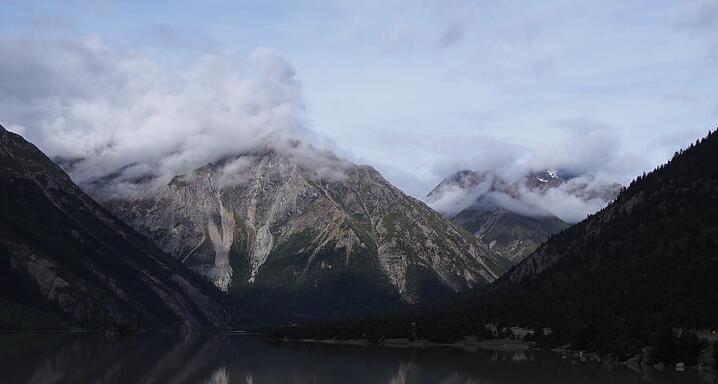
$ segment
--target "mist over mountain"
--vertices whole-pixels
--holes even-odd
[[[355,236],[379,266],[372,264],[370,275],[385,279],[371,287],[383,287],[377,295],[395,303],[420,301],[486,284],[498,277],[509,265],[505,259],[524,254],[562,224],[558,221],[538,225],[538,234],[517,230],[504,252],[489,249],[489,243],[499,237],[473,238],[397,190],[378,174],[365,180],[347,152],[309,129],[300,83],[292,66],[275,50],[259,48],[244,58],[221,52],[208,53],[172,71],[163,71],[162,65],[141,55],[106,46],[100,39],[53,41],[3,38],[0,42],[11,58],[0,66],[0,72],[14,74],[6,89],[22,88],[22,99],[31,106],[32,114],[15,104],[19,93],[0,93],[11,122],[10,129],[25,134],[51,155],[85,191],[106,204],[127,223],[228,292],[234,287],[254,288],[249,278],[262,277],[261,268],[286,246],[309,259],[286,261],[280,268],[303,276],[297,287],[309,288],[313,277],[328,275],[315,256],[334,244],[358,252]],[[525,217],[554,216],[570,223],[601,207],[599,199],[577,195],[592,188],[595,178],[572,178],[562,185],[545,190],[505,180],[512,192],[490,190],[485,200]],[[449,187],[430,204],[441,212],[459,212],[473,203],[478,192],[491,186],[484,183],[473,189]],[[616,148],[611,139],[593,132],[592,143],[572,155],[579,167],[592,167],[586,156]],[[333,218],[302,239],[296,239],[311,220],[298,224],[294,220],[315,218],[321,212]],[[343,202],[346,198],[377,202],[374,210]],[[305,292],[304,302],[321,309],[323,301]],[[339,204],[332,212],[310,211],[317,204],[324,208]],[[271,294],[280,302],[288,302],[278,291]],[[421,223],[408,229],[399,226],[414,221]],[[536,165],[548,162],[536,153]],[[375,304],[366,303],[356,307],[362,310]],[[366,190],[355,190],[360,185],[373,185]],[[26,86],[46,82],[47,87]],[[249,264],[231,265],[235,259]],[[353,266],[343,273],[356,274]],[[82,85],[70,79],[84,78]]]
[[[313,133],[306,123],[300,85],[290,64],[276,51],[261,48],[245,58],[218,52],[204,55],[179,70],[163,72],[160,64],[137,54],[110,48],[97,39],[49,43],[41,40],[3,39],[3,48],[13,56],[0,71],[16,73],[16,78],[30,84],[45,80],[49,87],[25,87],[26,96],[36,113],[23,116],[10,106],[11,130],[22,132],[51,154],[81,187],[136,230],[155,241],[157,245],[231,295],[269,307],[287,305],[286,312],[296,316],[343,316],[395,307],[400,304],[431,300],[492,282],[510,266],[504,258],[415,199],[399,191],[372,168],[352,164],[335,145]],[[85,76],[86,88],[69,80]],[[31,73],[24,71],[28,66],[38,69]],[[0,98],[13,98],[9,92]]]
[[[601,208],[614,199],[622,188],[619,184],[601,184],[596,177],[589,175],[574,176],[565,171],[549,169],[524,173],[511,182],[494,171],[460,171],[446,178],[426,196],[428,204],[487,244],[491,250],[514,262],[519,262],[552,235],[567,227],[582,215],[587,215]]]
[[[555,216],[568,223],[574,223],[605,206],[608,202],[612,201],[621,189],[621,185],[616,183],[607,183],[604,177],[592,174],[574,175],[567,171],[550,169],[539,171],[532,171],[509,178],[494,171],[476,171],[466,170],[458,172],[446,178],[426,196],[426,201],[433,208],[449,217],[453,217],[466,209],[477,206],[493,206],[525,216],[538,218]]]
[[[112,48],[97,39],[47,41],[43,40],[0,38],[0,49],[6,58],[1,65],[0,110],[9,122],[8,129],[26,136],[62,165],[77,183],[87,186],[102,178],[104,192],[122,195],[134,194],[133,186],[142,179],[155,181],[155,187],[167,184],[173,177],[240,153],[247,153],[267,147],[283,148],[306,167],[322,172],[322,160],[301,157],[315,155],[318,151],[302,151],[292,140],[321,147],[325,141],[306,128],[301,87],[290,64],[275,50],[258,48],[246,57],[219,52],[205,54],[178,70],[165,71],[159,63],[140,55]],[[21,99],[25,107],[17,105]]]
[[[268,146],[263,150],[236,156],[175,177],[163,187],[128,197],[103,194],[101,180],[91,186],[107,208],[174,257],[208,279],[232,297],[275,309],[295,318],[321,318],[376,313],[408,303],[428,302],[492,282],[509,267],[508,261],[488,249],[484,243],[454,225],[421,202],[406,195],[391,185],[372,167],[355,165],[326,152],[319,152],[295,141],[293,148]],[[142,188],[152,184],[142,180],[135,188]]]
[[[269,141],[275,147],[288,146],[294,139],[321,150],[329,150],[357,163],[371,164],[407,193],[419,198],[440,178],[462,169],[494,170],[511,182],[527,172],[555,168],[577,175],[591,175],[604,183],[621,182],[647,166],[646,160],[625,149],[625,143],[610,125],[581,116],[555,122],[565,133],[561,139],[541,145],[515,142],[489,135],[471,134],[466,137],[433,139],[420,132],[393,132],[390,126],[385,134],[362,137],[402,143],[394,153],[403,155],[402,163],[408,161],[422,165],[418,168],[393,166],[386,158],[353,152],[356,142],[349,140],[336,143],[326,135],[328,129],[345,129],[342,127],[316,127],[308,115],[300,74],[284,55],[276,50],[261,47],[249,52],[210,50],[170,65],[159,58],[118,46],[94,35],[68,37],[0,36],[0,48],[6,59],[0,66],[0,109],[8,130],[21,134],[62,165],[76,182],[84,186],[111,175],[112,185],[103,188],[118,195],[135,193],[134,187],[140,179],[156,181],[154,187],[162,187],[174,177],[226,158],[264,148]],[[528,201],[514,208],[537,214],[542,206],[566,221],[574,222],[600,207],[596,202],[566,199],[566,195],[554,192],[541,196],[525,196]],[[429,142],[436,153],[418,156]]]

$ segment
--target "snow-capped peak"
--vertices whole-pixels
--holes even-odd
[[[553,169],[549,169],[546,171],[549,176],[553,179],[555,179],[559,178],[559,173],[557,170]]]

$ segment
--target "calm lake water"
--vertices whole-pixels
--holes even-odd
[[[404,349],[367,346],[349,346],[268,341],[249,336],[224,334],[205,337],[178,337],[164,334],[109,339],[94,333],[0,333],[0,383],[229,383],[257,384],[266,383],[444,383],[448,384],[471,383],[511,384],[532,383],[714,383],[713,379],[693,369],[678,373],[671,369],[635,371],[624,366],[607,367],[597,364],[570,362],[551,352],[518,352],[466,351],[455,348]]]

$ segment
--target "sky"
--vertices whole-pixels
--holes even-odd
[[[152,167],[172,171],[257,145],[266,133],[295,138],[329,148],[352,161],[375,166],[393,184],[420,199],[447,175],[462,169],[500,169],[511,172],[551,167],[579,173],[600,173],[604,178],[623,183],[671,158],[672,154],[718,126],[718,0],[497,1],[169,1],[0,1],[0,124],[29,138],[49,154],[68,158],[94,156],[98,159],[75,173],[72,178],[86,179],[121,166],[138,175]]]

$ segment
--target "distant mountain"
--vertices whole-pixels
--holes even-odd
[[[128,224],[154,241],[164,250],[211,281],[234,298],[240,298],[285,312],[296,318],[327,318],[379,312],[406,303],[426,302],[488,284],[500,276],[511,264],[464,230],[458,228],[421,202],[406,195],[390,184],[374,168],[352,164],[294,141],[289,151],[300,152],[325,166],[308,166],[286,152],[269,146],[256,152],[228,158],[185,175],[178,175],[167,184],[142,196],[104,199],[104,205]],[[102,185],[113,181],[106,179],[89,187],[102,197]]]
[[[123,329],[189,329],[226,326],[230,321],[221,293],[114,217],[77,187],[64,172],[34,146],[19,136],[0,127],[0,329],[89,327],[94,328],[116,327]]]
[[[510,182],[492,171],[476,171],[466,170],[458,172],[446,178],[427,195],[427,203],[459,225],[472,233],[489,246],[491,250],[514,262],[519,262],[534,250],[551,235],[569,226],[569,224],[557,217],[548,210],[534,202],[536,195],[540,197],[555,191],[586,201],[600,201],[606,204],[614,199],[622,187],[618,184],[595,185],[589,177],[565,176],[563,171],[550,169],[542,171],[529,173],[516,181]],[[526,203],[526,196],[535,198]]]
[[[471,232],[481,240],[488,243],[490,249],[494,251],[515,263],[520,261],[536,249],[543,242],[553,234],[567,227],[568,224],[554,216],[538,217],[524,216],[493,205],[477,205],[464,209],[450,220],[456,224]]]

